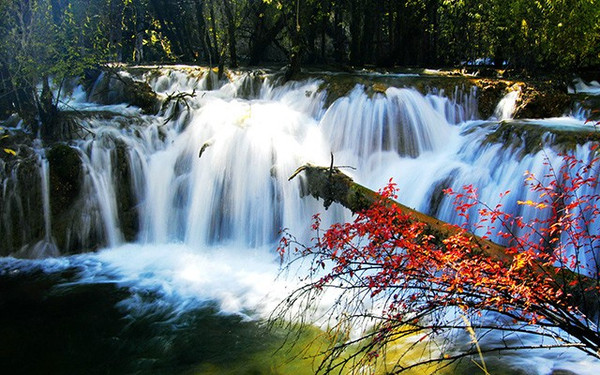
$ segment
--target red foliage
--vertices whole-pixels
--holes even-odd
[[[597,186],[599,157],[586,163],[568,155],[563,155],[564,164],[557,170],[549,165],[549,174],[541,180],[527,172],[526,180],[531,190],[539,195],[538,201],[518,201],[522,205],[545,212],[532,222],[504,213],[501,205],[489,207],[479,202],[475,187],[466,186],[462,192],[445,191],[454,198],[457,212],[468,220],[469,212],[477,211],[481,220],[477,226],[489,234],[499,231],[508,243],[506,252],[512,255],[512,261],[506,263],[485,255],[471,240],[471,235],[465,230],[446,238],[440,238],[437,233],[387,202],[388,198],[396,198],[396,185],[391,181],[380,193],[382,199],[367,210],[358,213],[352,222],[333,225],[323,232],[319,215],[315,216],[312,227],[317,234],[310,246],[295,247],[295,252],[303,258],[312,257],[313,263],[312,274],[318,276],[312,287],[318,290],[332,286],[364,290],[370,298],[386,302],[382,312],[383,322],[374,341],[383,339],[392,326],[426,316],[432,312],[452,306],[471,312],[494,311],[509,317],[512,321],[543,327],[559,327],[575,337],[574,342],[583,344],[593,356],[597,352],[600,340],[594,317],[582,313],[586,296],[598,300],[598,263],[600,234],[591,229],[599,215]],[[285,234],[278,249],[282,255],[290,251],[291,243],[298,244],[292,236]],[[514,227],[519,230],[520,236],[513,235]]]

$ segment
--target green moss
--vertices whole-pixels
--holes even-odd
[[[125,98],[129,104],[139,107],[144,113],[151,114],[156,114],[159,109],[159,103],[157,95],[150,87],[148,83],[130,80],[125,86]]]
[[[497,143],[502,144],[504,148],[520,149],[519,157],[538,152],[545,146],[550,146],[561,152],[572,150],[578,145],[584,144],[588,142],[600,142],[600,132],[590,125],[589,129],[574,129],[538,125],[534,122],[520,121],[501,121],[497,128],[486,136],[484,143]]]
[[[566,86],[550,81],[544,82],[532,82],[523,86],[520,98],[517,102],[517,108],[515,112],[514,117],[518,119],[531,118],[539,118],[558,117],[563,115],[571,106],[571,99],[567,93]]]
[[[494,112],[497,105],[500,101],[508,92],[509,84],[507,81],[497,80],[482,79],[475,81],[478,88],[478,107],[481,118],[488,118],[493,115]]]
[[[114,104],[125,103],[139,107],[145,114],[157,114],[160,108],[160,103],[157,95],[145,81],[141,81],[135,80],[128,76],[117,75],[117,73],[112,71],[108,71],[104,79],[98,83],[90,100],[103,104]],[[151,68],[146,68],[140,67],[139,74],[143,71],[147,72]]]
[[[358,85],[363,85],[366,94],[370,97],[379,94],[384,94],[389,87],[411,87],[424,94],[444,91],[444,94],[452,98],[454,95],[456,87],[470,89],[474,84],[470,78],[450,75],[411,75],[344,73],[332,74],[317,73],[313,74],[304,73],[301,78],[317,78],[323,81],[319,89],[321,91],[326,90],[328,94],[326,102],[327,106],[331,105],[334,101],[346,95],[350,92]]]

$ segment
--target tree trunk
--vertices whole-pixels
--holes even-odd
[[[228,46],[230,58],[230,66],[234,68],[238,66],[238,62],[236,44],[236,29],[234,13],[233,11],[231,2],[228,0],[223,0],[223,12],[227,21],[227,32]]]
[[[294,13],[294,21],[290,27],[290,34],[291,38],[292,46],[290,54],[290,60],[288,68],[285,75],[285,80],[291,80],[299,74],[301,70],[301,64],[303,51],[300,20],[299,18],[300,4],[300,0],[296,0],[296,5]]]
[[[212,44],[214,49],[213,52],[213,57],[214,55],[216,61],[214,62],[218,65],[221,64],[221,56],[220,49],[217,36],[217,30],[215,14],[214,7],[214,0],[213,1],[209,1],[210,5],[209,11],[211,22],[212,35],[213,39],[213,43]]]
[[[53,94],[50,88],[48,76],[42,79],[42,92],[38,102],[38,111],[41,124],[41,138],[47,140],[55,140],[55,135],[56,125],[58,121],[58,109],[55,104]]]
[[[363,16],[361,4],[362,4],[362,0],[352,0],[351,5],[350,40],[351,38],[350,51],[350,60],[353,65],[357,66],[361,66],[363,61],[363,57],[361,51],[362,42],[361,44],[362,22]]]
[[[204,0],[197,0],[195,4],[196,8],[196,14],[197,30],[202,48],[203,52],[198,58],[198,62],[203,61],[201,60],[207,61],[212,67],[212,53],[210,44],[210,40],[208,36],[208,32],[206,28],[206,23],[204,13]]]

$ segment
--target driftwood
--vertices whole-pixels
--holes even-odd
[[[199,153],[198,157],[201,158],[203,154],[206,150],[206,149],[212,145],[212,140],[205,142],[199,151]]]
[[[185,92],[174,93],[168,94],[163,103],[160,111],[166,112],[169,105],[173,102],[175,103],[175,107],[171,114],[165,119],[163,125],[165,125],[179,114],[181,110],[181,104],[185,105],[188,112],[191,110],[188,100],[196,97],[196,91],[194,88],[191,93]]]
[[[375,202],[381,201],[381,195],[355,182],[348,176],[333,166],[333,164],[329,167],[320,167],[308,164],[298,168],[289,180],[303,172],[305,177],[304,191],[316,198],[323,198],[326,209],[334,201],[355,212],[367,209]],[[546,275],[555,280],[570,298],[570,304],[577,307],[592,320],[599,319],[600,297],[596,288],[598,284],[597,280],[564,268],[549,267],[540,264],[530,271]],[[493,259],[501,261],[506,264],[511,264],[514,259],[514,255],[507,251],[506,247],[471,233],[466,232],[461,228],[415,210],[393,200],[388,199],[385,203],[398,207],[402,213],[411,215],[414,220],[427,224],[427,229],[439,239],[443,239],[461,233],[467,236],[476,247],[480,249],[481,253]],[[573,280],[578,281],[570,285]]]

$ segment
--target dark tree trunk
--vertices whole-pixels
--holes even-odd
[[[227,34],[230,63],[230,67],[238,67],[238,61],[236,45],[236,27],[234,14],[230,0],[223,0],[223,12],[227,21]]]
[[[259,15],[264,14],[266,5],[261,1],[260,5],[255,9],[254,14],[255,23],[250,38],[249,65],[257,65],[264,59],[269,47],[285,27],[285,18],[279,14],[273,24],[269,26],[266,22],[265,18]]]
[[[217,37],[217,33],[214,4],[214,0],[209,0],[210,5],[209,10],[210,17],[211,21],[211,25],[213,41],[212,43],[213,47],[213,52],[214,50],[213,56],[215,56],[215,63],[220,66],[221,62],[221,56],[220,49]]]
[[[213,60],[212,46],[206,25],[206,22],[204,14],[204,8],[205,0],[197,0],[195,3],[196,9],[196,13],[197,31],[200,39],[200,43],[202,47],[202,52],[198,59],[208,61],[209,66],[212,66]]]
[[[55,140],[55,133],[58,121],[58,109],[54,101],[54,98],[49,83],[49,77],[44,77],[42,81],[42,91],[38,103],[38,111],[41,128],[40,134],[42,139],[47,140]]]
[[[346,37],[342,26],[344,9],[340,3],[341,2],[337,2],[333,5],[335,6],[334,13],[333,38],[334,56],[334,60],[338,63],[342,63],[346,62]]]
[[[362,12],[362,0],[351,0],[351,6],[350,13],[351,11],[350,32],[351,43],[350,48],[350,60],[352,64],[357,66],[361,66],[363,62],[363,58],[361,48],[362,44],[361,41],[363,13]]]
[[[115,47],[115,55],[116,61],[121,62],[123,59],[123,48],[122,44],[123,32],[123,25],[121,21],[123,16],[123,1],[113,0],[110,2],[109,13],[109,22],[110,26],[109,35],[109,41],[111,45]]]
[[[375,5],[371,3],[363,3],[363,16],[364,18],[360,41],[361,65],[368,63],[374,63],[374,40],[377,24],[375,8]]]
[[[292,46],[289,58],[289,64],[285,76],[285,80],[290,80],[295,78],[300,73],[301,69],[302,56],[304,52],[304,46],[303,48],[300,20],[300,0],[296,0],[295,7],[293,13],[293,22],[288,22],[289,29]]]

